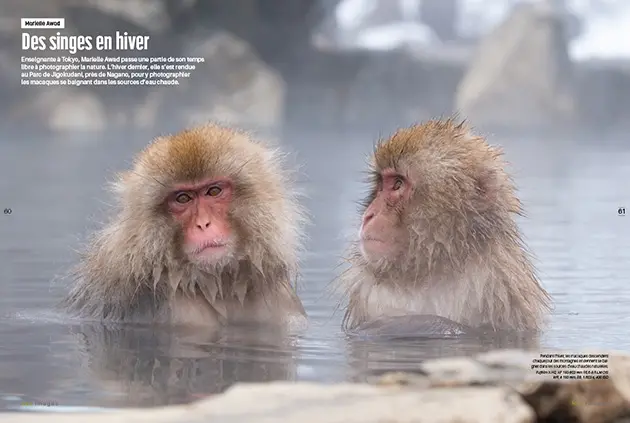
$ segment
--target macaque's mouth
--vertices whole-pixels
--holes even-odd
[[[227,246],[227,243],[223,242],[208,242],[199,246],[193,250],[193,254],[199,254],[205,251],[210,250],[217,250],[223,248]]]
[[[380,239],[369,236],[365,236],[360,240],[364,243],[369,242],[384,243],[386,242]]]

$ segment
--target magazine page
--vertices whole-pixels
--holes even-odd
[[[630,201],[630,32],[630,3],[613,0],[0,0],[0,317],[0,420],[21,423],[105,419],[166,421],[417,422],[614,422],[630,414],[629,351]]]

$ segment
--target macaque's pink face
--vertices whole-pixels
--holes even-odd
[[[168,209],[172,216],[180,223],[183,230],[183,248],[188,257],[192,262],[200,264],[215,264],[230,255],[234,245],[231,226],[228,219],[228,214],[233,194],[233,189],[230,179],[222,178],[195,184],[184,184],[176,186],[168,199]]]
[[[387,169],[379,174],[372,200],[363,215],[360,233],[360,240],[361,252],[368,261],[384,259],[391,261],[401,254],[406,252],[402,250],[408,247],[408,233],[403,226],[402,215],[404,208],[410,197],[412,188],[409,180],[404,176],[397,173],[393,170]]]

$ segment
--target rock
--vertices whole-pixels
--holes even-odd
[[[134,23],[139,26],[151,31],[160,31],[169,28],[171,24],[168,14],[165,1],[145,0],[88,0],[85,5],[89,8],[92,8],[119,16]],[[190,3],[189,0],[182,3]]]
[[[296,87],[288,111],[288,120],[294,128],[314,130],[348,128],[361,131],[367,129],[378,132],[386,132],[397,127],[451,112],[457,83],[461,80],[467,58],[446,48],[432,55],[424,51],[409,52],[400,50],[388,51],[342,50],[319,52],[316,58],[305,63],[304,68],[291,77],[303,80],[292,84]]]
[[[591,60],[581,63],[576,72],[576,83],[577,95],[580,112],[580,121],[582,126],[599,131],[612,131],[625,134],[630,128],[630,60]]]
[[[41,88],[41,92],[34,96],[28,97],[9,112],[9,117],[16,127],[33,129],[33,126],[41,125],[45,129],[58,132],[75,131],[100,131],[104,129],[107,121],[107,117],[105,109],[96,95],[85,90],[79,89],[64,89],[60,88],[50,89]]]
[[[281,77],[259,58],[248,43],[225,32],[216,32],[209,35],[191,35],[184,44],[190,46],[177,56],[186,57],[204,58],[202,63],[186,63],[196,67],[188,78],[179,78],[179,85],[155,87],[133,97],[134,105],[125,107],[121,106],[116,109],[122,109],[124,125],[140,129],[154,128],[167,122],[175,128],[214,120],[230,125],[259,130],[276,129],[282,122],[284,114],[284,104],[285,84]],[[113,101],[124,96],[130,90],[125,90],[121,95],[111,96]],[[105,97],[114,87],[107,86],[101,96]]]
[[[519,393],[536,414],[538,422],[595,423],[618,422],[620,418],[630,417],[630,355],[608,355],[608,379],[549,379],[548,375],[538,375],[530,369],[534,359],[538,354],[516,350],[503,350],[482,354],[474,358],[467,357],[431,360],[420,365],[420,374],[395,373],[382,376],[376,383],[384,385],[414,386],[423,389],[433,389],[437,387],[478,386],[509,386]],[[557,370],[571,370],[576,367],[565,366]],[[603,352],[591,352],[595,354]]]
[[[344,384],[328,387],[324,385],[275,383],[269,385],[266,389],[260,386],[243,386],[232,389],[225,395],[205,404],[208,408],[203,411],[205,417],[220,422],[229,416],[236,421],[272,422],[277,421],[301,423],[310,421],[323,423],[418,422],[490,422],[494,421],[523,423],[533,422],[534,416],[532,412],[517,395],[503,388],[463,388],[459,390],[437,389],[429,391],[420,391],[390,387]],[[246,415],[239,416],[232,412],[225,413],[226,410],[237,410],[246,398],[256,398]]]
[[[55,105],[51,107],[48,119],[48,126],[54,131],[72,131],[76,130],[85,131],[101,131],[105,129],[106,125],[106,116],[105,111],[99,99],[94,95],[86,91],[78,91],[73,95],[69,95],[64,97]]]
[[[376,380],[376,384],[390,384],[411,385],[421,387],[487,386],[504,385],[515,387],[520,386],[525,383],[541,381],[542,377],[531,371],[532,360],[538,355],[520,350],[501,350],[482,354],[476,357],[456,357],[430,360],[420,364],[418,373],[389,373]]]
[[[547,381],[534,384],[528,389],[523,389],[521,393],[524,399],[535,411],[539,421],[577,422],[582,423],[602,423],[611,422],[618,418],[627,417],[630,410],[625,399],[609,380],[583,380],[572,383],[564,383]]]
[[[422,363],[417,373],[389,373],[368,384],[355,384],[345,383],[334,385],[307,383],[274,382],[267,384],[239,384],[225,392],[188,405],[146,409],[127,410],[104,413],[100,410],[87,414],[70,414],[67,409],[63,414],[44,413],[0,414],[3,423],[81,422],[87,420],[98,423],[150,421],[154,423],[200,422],[231,423],[261,422],[376,423],[384,422],[461,423],[484,422],[522,423],[547,422],[578,423],[623,423],[630,415],[630,355],[591,352],[600,356],[553,356],[552,360],[594,359],[607,361],[609,379],[554,379],[536,374],[532,369],[533,358],[549,359],[536,353],[517,350],[504,350],[486,353],[473,357],[431,360]],[[563,361],[560,370],[569,370],[586,366],[586,361],[573,367],[569,361]]]
[[[572,81],[573,67],[569,57],[563,15],[557,13],[541,4],[526,4],[516,6],[510,16],[484,39],[458,87],[456,97],[456,109],[477,126],[493,128],[540,129],[565,126],[574,121],[576,110],[574,90]]]
[[[20,18],[29,17],[64,17],[64,7],[78,5],[84,2],[84,0],[52,0],[44,2],[36,0],[3,0],[0,4],[0,34],[4,35],[6,34],[14,37],[21,32],[20,22]],[[45,32],[37,35],[50,35]],[[14,43],[19,47],[20,43]]]
[[[174,95],[186,97],[181,103],[183,115],[189,124],[212,119],[239,126],[259,128],[272,128],[280,125],[283,117],[283,111],[285,88],[282,78],[259,58],[248,43],[225,32],[219,32],[190,43],[192,47],[183,54],[189,57],[203,57],[205,62],[199,64],[189,79],[183,80]]]
[[[630,418],[630,355],[611,354],[608,359],[608,365],[609,379],[591,380],[580,380],[571,382],[563,381],[543,381],[520,387],[520,392],[526,402],[536,411],[539,421],[554,421],[588,423],[599,423],[616,422],[623,418]]]
[[[449,41],[457,38],[457,25],[459,9],[457,0],[425,0],[420,3],[420,15],[423,22],[433,29],[440,39],[444,41]]]
[[[420,422],[427,423],[448,422],[469,423],[480,422],[527,423],[534,422],[534,413],[517,394],[505,388],[495,387],[483,388],[437,389],[422,391],[392,386],[379,386],[344,384],[330,386],[307,383],[274,382],[267,385],[240,385],[230,389],[224,394],[189,405],[142,411],[130,410],[119,413],[89,414],[89,421],[99,423],[149,421],[153,423],[164,422],[198,422],[231,423],[268,422],[305,423],[309,422],[326,423],[377,423],[388,422],[405,423]],[[3,416],[3,423],[27,423],[40,421],[55,422],[54,415],[46,414]],[[57,414],[59,422],[76,423],[85,421],[86,415]]]

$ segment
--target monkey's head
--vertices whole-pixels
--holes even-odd
[[[364,203],[359,245],[361,255],[369,266],[402,268],[422,261],[429,265],[454,259],[459,261],[511,222],[510,212],[520,212],[520,206],[509,178],[503,169],[504,163],[499,150],[488,145],[483,138],[472,135],[463,123],[459,124],[450,119],[433,121],[399,130],[377,145],[371,161],[371,184],[370,193]]]
[[[132,171],[123,174],[118,187],[127,216],[145,229],[143,236],[151,243],[140,250],[152,256],[152,261],[160,258],[187,262],[205,270],[219,270],[225,266],[245,260],[260,268],[270,261],[291,267],[298,241],[299,210],[275,152],[249,138],[246,134],[216,125],[205,125],[169,136],[159,137],[138,156]]]

